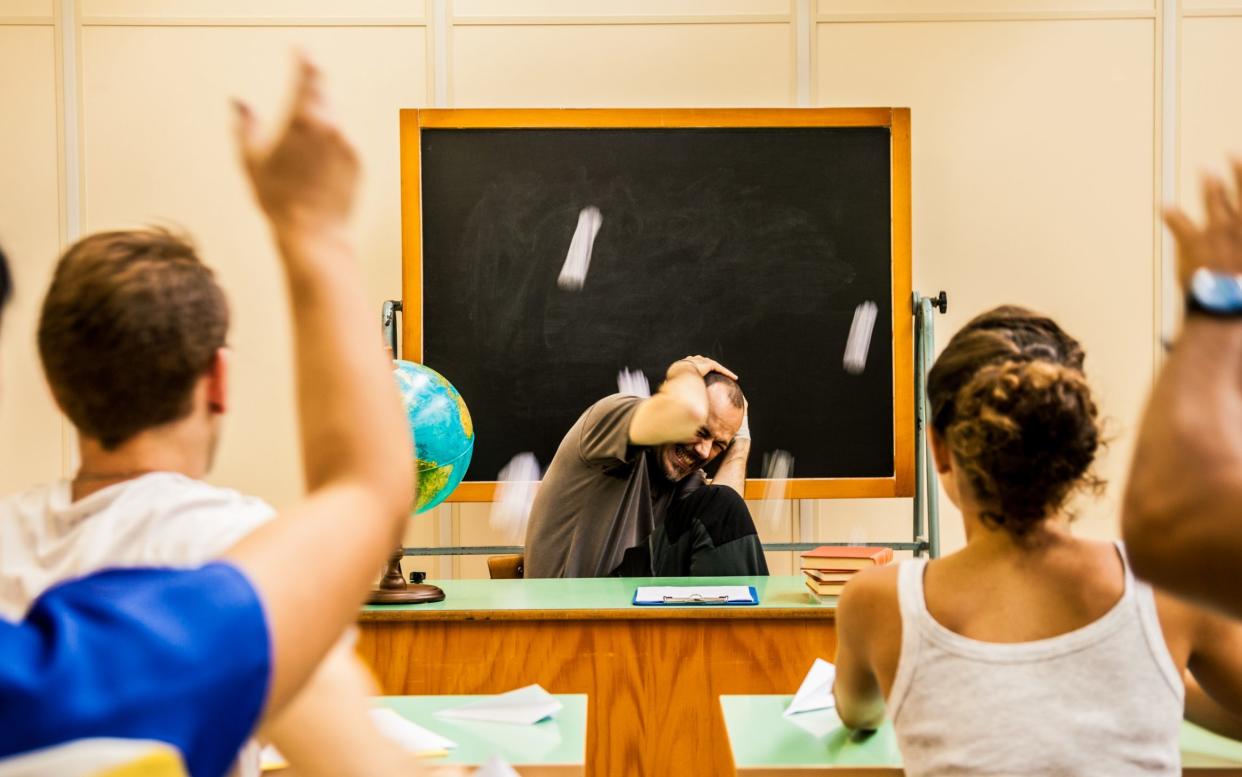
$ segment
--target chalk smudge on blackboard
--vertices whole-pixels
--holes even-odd
[[[877,317],[877,304],[871,301],[866,301],[856,307],[845,349],[843,360],[844,369],[851,374],[860,374],[864,371],[870,347],[874,325]]]
[[[584,286],[591,258],[594,242],[602,223],[602,215],[597,207],[590,206],[579,211],[578,222],[557,282],[561,289],[578,290]]]

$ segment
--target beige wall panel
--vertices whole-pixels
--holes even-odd
[[[820,105],[907,105],[912,108],[915,289],[925,292],[949,291],[950,313],[935,319],[939,346],[974,314],[1005,301],[1025,304],[1049,313],[1085,343],[1088,373],[1116,439],[1101,469],[1112,484],[1106,499],[1085,508],[1080,530],[1092,537],[1116,534],[1116,507],[1137,421],[1153,370],[1154,183],[1153,166],[1154,21],[1144,20],[1064,22],[827,24],[818,26],[817,100]],[[943,499],[943,541],[947,550],[962,544],[960,520]],[[850,506],[827,505],[820,522],[845,523]],[[907,502],[890,502],[902,525],[909,526]]]
[[[299,19],[312,19],[318,17],[330,17],[401,19],[423,18],[425,11],[425,0],[175,0],[81,0],[81,13],[84,19],[128,18],[266,18],[279,17]]]
[[[524,541],[521,537],[515,539],[506,535],[504,531],[492,528],[489,521],[491,509],[491,503],[462,503],[457,506],[457,524],[454,528],[455,544],[466,546],[499,546],[522,545]],[[489,577],[486,561],[488,557],[484,555],[457,556],[454,572],[455,577],[470,579],[485,579]]]
[[[748,500],[747,504],[753,518],[760,539],[764,544],[777,543],[785,543],[795,541],[794,516],[796,503],[788,500]],[[775,575],[788,575],[796,572],[796,567],[793,563],[793,554],[786,551],[764,551],[770,574]]]
[[[1227,13],[1235,13],[1242,12],[1242,0],[1182,0],[1181,6],[1184,14],[1209,14],[1214,12]]]
[[[0,18],[11,19],[15,20],[25,18],[44,20],[50,20],[54,13],[54,7],[53,0],[0,0]]]
[[[453,29],[451,90],[455,107],[518,107],[769,106],[790,104],[793,90],[793,37],[788,24],[731,24],[723,25],[460,26]]]
[[[1242,37],[1242,17],[1230,18],[1189,18],[1182,22],[1183,44],[1181,55],[1179,138],[1179,200],[1190,213],[1201,214],[1201,173],[1208,170],[1222,175],[1228,170],[1228,157],[1242,155],[1242,105],[1236,100],[1238,67],[1242,64],[1242,51],[1237,44]]]
[[[1043,15],[1066,14],[1094,14],[1116,12],[1127,14],[1155,12],[1156,0],[939,0],[933,3],[926,0],[819,0],[818,11],[822,15],[843,14],[882,15],[897,14],[939,15],[944,14],[1001,14],[1005,15],[1037,13]]]
[[[0,352],[0,440],[0,493],[6,493],[61,476],[61,420],[45,386],[35,344],[38,309],[58,253],[59,237],[58,163],[54,29],[50,27],[0,27],[0,93],[4,93],[4,110],[0,110],[0,167],[8,184],[0,188],[0,244],[8,255],[15,286],[15,296],[4,316]]]
[[[196,238],[206,260],[218,270],[234,312],[232,406],[213,479],[285,504],[301,490],[296,439],[289,328],[284,291],[272,247],[238,169],[231,134],[230,95],[248,99],[270,122],[290,79],[290,48],[297,44],[311,53],[329,73],[328,90],[365,163],[365,185],[357,217],[361,261],[368,295],[375,306],[378,349],[380,301],[400,295],[400,243],[397,108],[426,104],[425,33],[421,28],[286,28],[98,27],[83,32],[83,126],[86,191],[84,201],[85,229],[92,230],[166,220],[185,226]]]
[[[600,16],[606,17],[651,16],[698,16],[717,17],[763,15],[789,16],[791,5],[790,0],[455,0],[452,7],[455,18],[480,17]]]

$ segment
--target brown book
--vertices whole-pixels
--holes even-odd
[[[845,582],[822,583],[808,577],[806,583],[807,587],[814,593],[821,596],[839,596],[846,584]]]
[[[821,583],[845,583],[856,573],[853,571],[820,570],[814,569],[804,569],[803,572],[809,578]]]
[[[801,564],[802,569],[845,571],[889,564],[893,559],[892,548],[884,547],[835,546],[822,546],[813,550],[802,553]]]

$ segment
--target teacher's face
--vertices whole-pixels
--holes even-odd
[[[734,406],[729,398],[728,391],[724,385],[719,383],[708,387],[708,417],[705,424],[697,430],[694,441],[682,443],[671,443],[659,446],[656,451],[666,477],[673,482],[680,481],[713,460],[727,449],[741,425],[743,418],[743,409]]]

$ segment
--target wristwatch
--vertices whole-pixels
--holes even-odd
[[[1242,318],[1242,276],[1200,268],[1192,275],[1187,297],[1187,312],[1220,317]]]

